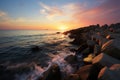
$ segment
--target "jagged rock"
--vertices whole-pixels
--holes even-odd
[[[84,44],[81,45],[76,51],[76,55],[80,54],[81,52],[85,50],[88,46],[88,45],[84,43]]]
[[[77,62],[77,60],[76,56],[72,55],[67,56],[64,60],[65,60],[69,63],[72,64]]]
[[[92,65],[87,65],[82,67],[74,74],[78,74],[81,80],[87,80],[88,77],[90,73],[90,68],[91,70]]]
[[[43,74],[44,76],[42,80],[61,80],[62,78],[62,77],[61,73],[60,68],[57,64],[54,64]]]
[[[101,46],[97,44],[94,46],[94,55],[96,56],[101,53]]]
[[[102,52],[103,52],[115,58],[120,59],[120,39],[113,39],[115,40],[111,40],[105,43],[102,47]]]
[[[119,80],[120,78],[120,64],[115,64],[110,67],[111,68],[105,67],[102,69],[101,70],[98,77],[99,80]]]
[[[102,53],[100,54],[94,58],[93,58],[92,62],[93,64],[98,63],[102,65],[102,66],[106,66],[109,67],[113,65],[114,64],[120,64],[120,61],[106,54]]]

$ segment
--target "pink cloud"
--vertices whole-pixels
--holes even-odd
[[[105,1],[100,5],[93,8],[87,10],[87,9],[83,7],[82,11],[78,9],[78,10],[74,12],[73,16],[72,16],[75,21],[79,24],[84,25],[95,24],[99,23],[100,24],[107,24],[105,23],[109,24],[113,23],[118,22],[120,21],[120,14],[119,16],[120,12],[120,4],[119,6],[120,2],[119,0],[107,0]]]

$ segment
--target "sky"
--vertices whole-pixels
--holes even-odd
[[[98,24],[102,25],[105,24],[110,24],[120,22],[120,0],[0,0],[0,29],[14,30],[18,29],[23,30],[30,30],[49,29],[60,29],[58,30],[72,29],[87,26],[87,25]]]

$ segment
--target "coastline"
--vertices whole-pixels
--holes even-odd
[[[0,66],[0,71],[1,77],[0,75],[0,80],[14,79],[14,75],[17,74],[15,73],[22,74],[22,72],[28,72],[25,74],[27,77],[23,79],[18,79],[21,80],[119,80],[120,78],[120,77],[115,75],[110,75],[112,74],[110,73],[119,75],[120,69],[120,46],[120,23],[115,23],[117,24],[111,24],[110,26],[106,25],[101,26],[97,24],[98,25],[91,25],[87,27],[75,29],[73,30],[67,31],[62,34],[67,35],[68,35],[69,38],[73,40],[73,41],[69,43],[78,47],[76,48],[72,48],[68,49],[71,51],[66,51],[66,54],[61,52],[62,53],[55,54],[51,54],[48,56],[55,57],[52,60],[51,64],[45,68],[45,70],[34,63],[29,64],[31,65],[25,64],[19,65],[21,66],[25,65],[24,67],[20,68],[19,67],[15,69],[14,68],[7,68],[1,65]],[[34,46],[30,49],[34,52],[33,53],[41,51],[41,48],[38,46]],[[34,68],[35,70],[35,71],[31,73],[27,73],[32,71]],[[33,54],[33,56],[36,55],[40,56],[38,55],[40,54]],[[11,76],[8,74],[5,73],[10,73],[11,75]],[[14,80],[17,80],[19,77],[16,79]],[[36,73],[33,75],[31,74]]]

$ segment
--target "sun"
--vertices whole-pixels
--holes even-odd
[[[64,25],[60,25],[62,26],[59,26],[59,30],[62,32],[66,31],[68,28],[68,27]]]

